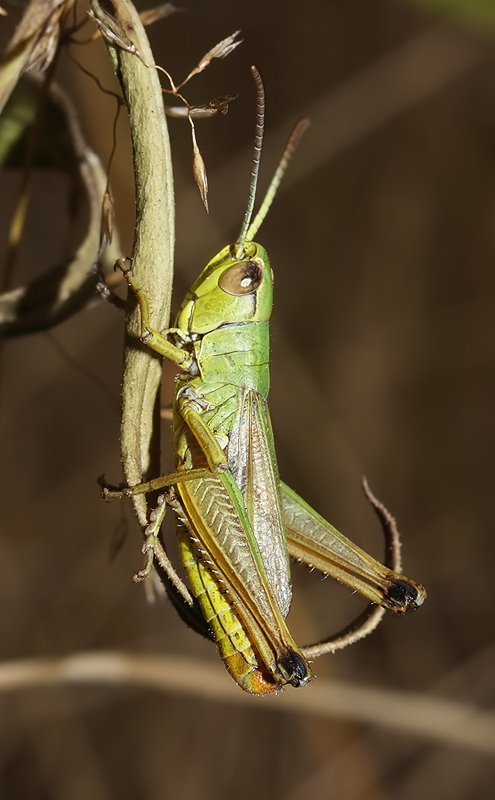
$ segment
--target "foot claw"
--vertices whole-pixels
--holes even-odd
[[[133,575],[133,582],[138,583],[148,579],[151,573],[153,565],[155,536],[153,534],[148,537],[143,546],[142,551],[146,556],[146,560],[144,568]]]
[[[107,503],[114,499],[120,499],[124,496],[129,496],[133,493],[127,487],[119,486],[119,487],[106,483],[104,475],[102,475],[96,480],[101,488],[101,496]]]
[[[130,275],[132,267],[132,258],[128,257],[124,257],[116,260],[114,266],[114,270],[120,269],[126,278]],[[130,265],[128,268],[126,265],[129,261]]]

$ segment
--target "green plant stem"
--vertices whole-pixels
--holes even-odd
[[[149,297],[155,327],[162,330],[168,326],[173,271],[174,218],[173,179],[168,134],[161,90],[157,71],[143,65],[139,57],[105,40],[127,105],[134,159],[136,214],[133,249],[133,273]],[[158,475],[160,471],[158,391],[161,377],[161,358],[139,343],[140,317],[134,298],[129,297],[127,309],[122,395],[121,456],[126,482],[131,486]],[[148,40],[135,8],[129,0],[116,0],[111,16],[132,41],[148,64],[154,63]],[[146,502],[144,496],[136,496],[133,502],[140,524],[146,525]],[[97,0],[92,0],[92,8],[96,17],[105,23],[105,16]]]

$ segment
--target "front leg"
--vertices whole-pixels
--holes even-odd
[[[117,260],[115,266],[121,270],[128,282],[128,285],[135,295],[140,307],[141,317],[141,329],[140,340],[156,352],[187,371],[194,363],[194,358],[186,351],[170,343],[164,334],[153,328],[151,324],[150,309],[147,295],[145,291],[138,283],[132,272],[131,268],[127,266],[128,259],[125,258]]]
[[[188,469],[164,475],[152,480],[131,486],[119,488],[110,485],[105,482],[103,476],[98,479],[98,482],[101,487],[101,495],[106,502],[125,497],[129,497],[161,490],[179,483],[185,482],[211,476],[212,472],[211,468],[199,468],[197,469]]]

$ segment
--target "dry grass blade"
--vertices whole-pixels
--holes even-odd
[[[196,183],[197,183],[206,211],[208,212],[208,184],[205,164],[197,144],[195,134],[194,127],[192,127],[193,149],[193,171]],[[191,119],[191,125],[193,124]]]
[[[61,0],[49,0],[45,4],[37,0],[31,0],[2,57],[2,67],[0,71],[0,111],[1,111],[30,60],[34,49],[39,38],[42,34],[53,11],[61,5]]]
[[[194,69],[190,73],[185,80],[181,83],[179,88],[183,86],[195,75],[203,71],[211,62],[214,58],[222,59],[231,53],[243,40],[234,41],[241,31],[238,30],[209,50]]]
[[[212,48],[201,60],[198,65],[197,71],[201,71],[215,58],[222,59],[232,52],[243,40],[235,41],[236,38],[240,32],[240,30],[238,30]]]
[[[138,57],[145,67],[156,70],[164,74],[170,82],[171,89],[163,91],[174,95],[184,103],[184,112],[174,107],[166,112],[171,116],[180,117],[187,116],[191,124],[193,151],[193,173],[200,192],[203,203],[208,213],[208,185],[205,165],[196,140],[193,118],[198,117],[210,116],[218,111],[225,115],[228,110],[228,105],[235,97],[225,96],[215,98],[206,106],[191,108],[185,98],[179,93],[179,89],[187,83],[193,75],[203,71],[214,58],[224,58],[238,46],[242,40],[235,41],[240,31],[236,32],[219,43],[208,52],[182,83],[176,86],[170,74],[164,68],[153,63],[151,53],[146,60],[141,51],[126,33],[124,26],[120,24],[117,18],[111,16],[100,7],[97,15],[89,12],[89,16],[93,19],[108,42],[129,53]],[[128,30],[136,30],[133,26],[129,25]]]
[[[107,188],[103,198],[101,212],[101,220],[100,241],[99,252],[102,252],[103,249],[112,242],[114,228],[115,212],[113,200],[109,188]]]
[[[170,2],[167,2],[157,6],[140,12],[139,16],[144,27],[146,27],[162,19],[164,19],[182,10]]]
[[[53,61],[57,48],[59,42],[61,29],[60,18],[64,10],[63,5],[55,9],[47,20],[45,27],[32,52],[28,62],[24,70],[26,72],[33,70],[41,73],[45,71]]]

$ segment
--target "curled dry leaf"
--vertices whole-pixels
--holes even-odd
[[[61,4],[61,0],[33,0],[27,3],[23,12],[22,17],[4,51],[1,58],[0,77],[0,111],[2,110],[17,84],[29,61],[33,50],[44,31],[54,9]]]
[[[182,11],[182,9],[178,8],[171,2],[167,2],[157,6],[140,12],[139,15],[142,25],[146,27],[161,19],[163,19],[177,12]]]
[[[220,96],[215,98],[210,102],[209,106],[213,113],[219,112],[224,115],[228,113],[230,103],[237,99],[238,95],[226,95],[224,96]]]
[[[104,17],[104,21],[99,19],[90,11],[87,12],[89,16],[96,24],[106,38],[126,51],[137,55],[141,57],[139,51],[122,27],[118,24],[116,20],[108,14],[102,8],[99,13]]]
[[[29,60],[26,65],[24,72],[33,71],[44,72],[52,62],[56,52],[60,36],[60,18],[64,9],[64,3],[51,13],[31,53]]]
[[[85,220],[85,228],[81,231],[67,260],[52,267],[49,271],[23,286],[0,295],[0,337],[14,336],[48,329],[75,314],[93,300],[97,279],[94,273],[88,272],[98,256],[102,203],[106,189],[107,175],[99,160],[85,142],[76,112],[68,96],[59,87],[51,83],[46,121],[54,118],[57,126],[52,130],[60,132],[51,138],[51,147],[47,151],[54,162],[60,157],[60,167],[66,170],[77,167],[78,186],[76,194],[81,203],[77,208],[77,219]],[[23,102],[24,114],[20,115],[26,126],[20,126],[13,147],[33,124],[35,113],[25,113],[37,106],[42,80],[30,80],[27,84],[35,87]],[[107,273],[120,251],[117,232],[114,232],[114,243],[102,253],[102,269]],[[66,125],[69,142],[69,151],[65,151],[63,130]],[[53,115],[52,103],[59,107],[57,114]],[[1,117],[8,119],[9,106]],[[66,124],[60,121],[60,110]]]
[[[175,95],[177,89],[169,73],[161,67],[147,62],[140,51],[122,27],[116,20],[100,8],[100,14],[104,17],[104,21],[97,18],[92,12],[88,11],[88,15],[92,18],[105,37],[113,44],[128,52],[137,56],[146,67],[158,70],[166,76],[170,82],[171,86],[171,92]]]

